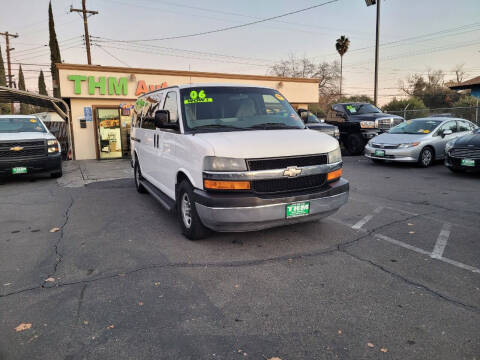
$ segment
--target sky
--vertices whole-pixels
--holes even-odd
[[[273,64],[292,55],[309,58],[316,62],[340,60],[335,48],[335,40],[343,34],[350,39],[350,47],[343,60],[343,94],[365,94],[373,97],[376,6],[367,7],[364,0],[340,0],[314,9],[258,24],[212,34],[178,39],[124,43],[116,41],[161,38],[196,33],[252,22],[326,2],[326,0],[298,0],[294,1],[274,0],[204,0],[197,2],[182,0],[87,0],[87,8],[100,13],[87,19],[92,40],[92,64],[147,68],[253,74],[265,75]],[[446,80],[454,78],[453,69],[462,64],[467,79],[480,75],[480,0],[381,0],[381,18],[379,80],[379,103],[383,104],[402,94],[399,84],[410,74],[440,69],[446,72]],[[37,91],[38,72],[43,68],[47,78],[47,89],[52,90],[49,76],[48,19],[48,0],[0,0],[0,32],[18,33],[20,37],[11,40],[13,72],[18,77],[18,63],[22,63],[28,90]],[[52,0],[57,35],[63,62],[68,63],[83,64],[87,62],[83,38],[83,22],[79,13],[70,13],[70,7],[81,8],[81,0]],[[1,36],[0,44],[5,58],[5,41]]]

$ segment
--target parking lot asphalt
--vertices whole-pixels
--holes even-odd
[[[116,175],[100,179],[93,170],[87,171],[85,163],[58,180],[21,178],[0,180],[0,359],[283,359],[480,359],[480,175],[450,173],[441,163],[425,170],[411,165],[374,164],[362,157],[345,157],[344,176],[351,181],[350,201],[338,213],[321,221],[249,233],[214,234],[206,240],[191,242],[181,235],[175,217],[165,211],[151,196],[136,193],[127,162],[112,162]],[[104,173],[109,165],[103,162],[97,174]]]

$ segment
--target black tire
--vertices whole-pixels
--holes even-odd
[[[51,178],[58,178],[62,177],[63,173],[63,171],[61,167],[58,170],[58,171],[53,172],[50,174]]]
[[[422,167],[428,167],[433,164],[435,155],[434,150],[430,147],[426,146],[428,147],[423,148],[420,154],[418,161],[419,166]]]
[[[365,141],[362,136],[361,134],[351,134],[347,137],[345,145],[348,151],[351,155],[358,155],[362,153],[364,149],[365,145]]]
[[[177,217],[184,236],[191,240],[198,240],[204,238],[210,232],[202,223],[196,210],[195,203],[193,200],[193,187],[187,180],[183,180],[178,187],[177,196]]]
[[[141,174],[140,166],[139,165],[138,159],[137,157],[135,162],[134,169],[134,179],[135,185],[137,192],[141,193],[145,193],[147,192],[145,188],[141,183],[140,180],[144,179],[143,178]]]

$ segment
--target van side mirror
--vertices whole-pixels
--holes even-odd
[[[450,135],[454,132],[450,129],[447,129],[445,130],[441,133],[442,138],[443,137],[447,136],[445,135]]]
[[[165,128],[177,130],[179,129],[178,124],[179,123],[170,123],[170,112],[167,110],[158,110],[155,112],[154,123],[155,127],[158,128]]]

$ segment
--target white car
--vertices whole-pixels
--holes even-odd
[[[136,188],[140,192],[148,191],[168,209],[176,209],[180,225],[185,236],[192,240],[204,237],[210,230],[231,232],[258,230],[293,223],[316,220],[334,213],[348,201],[349,183],[342,177],[342,159],[338,141],[331,136],[307,129],[287,100],[277,91],[272,88],[235,85],[198,84],[170,87],[145,94],[137,100],[131,146]]]
[[[62,176],[62,170],[61,147],[54,135],[50,132],[40,118],[33,115],[0,115],[0,175],[15,175],[41,173],[48,173],[54,178]]]

